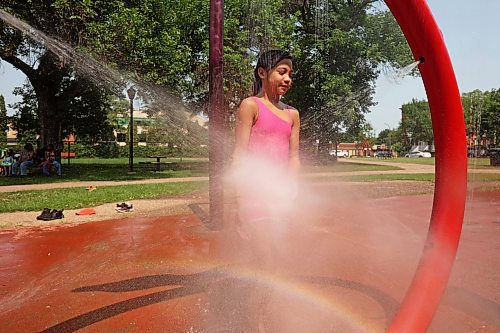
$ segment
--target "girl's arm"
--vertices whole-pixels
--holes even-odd
[[[289,169],[291,176],[297,176],[299,172],[300,167],[299,150],[299,141],[300,119],[299,113],[296,109],[292,109],[292,121],[293,121],[290,140],[290,150]]]
[[[242,156],[245,156],[248,146],[251,130],[256,118],[258,110],[258,107],[255,101],[251,98],[246,98],[241,102],[238,113],[237,118],[235,140],[235,146],[232,159],[233,166],[237,166]]]

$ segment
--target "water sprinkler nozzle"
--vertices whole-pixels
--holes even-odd
[[[424,63],[425,62],[425,58],[424,57],[420,57],[418,60],[420,64]]]

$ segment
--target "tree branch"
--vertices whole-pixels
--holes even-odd
[[[4,53],[2,49],[0,52],[0,59],[1,59],[9,63],[16,68],[22,71],[28,78],[32,78],[35,76],[36,72],[33,68],[18,58],[13,55],[9,55]]]

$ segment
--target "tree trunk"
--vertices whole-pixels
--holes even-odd
[[[57,147],[62,139],[59,136],[60,119],[58,114],[56,97],[49,91],[51,89],[43,89],[43,91],[37,91],[38,111],[40,142],[41,148],[49,144],[53,144]]]
[[[40,135],[39,142],[41,148],[49,144],[53,144],[57,147],[60,143],[62,139],[60,136],[61,113],[65,110],[60,110],[58,99],[59,92],[65,72],[63,68],[59,66],[57,61],[54,61],[53,57],[50,53],[46,53],[41,58],[39,67],[35,70],[35,75],[28,77],[36,93],[38,106],[39,134]]]

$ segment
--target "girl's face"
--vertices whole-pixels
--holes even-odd
[[[259,68],[259,75],[263,82],[263,87],[268,94],[274,95],[278,95],[282,96],[289,90],[292,84],[292,78],[293,70],[292,61],[289,59],[284,59],[277,64],[274,68],[267,72],[264,68]]]

